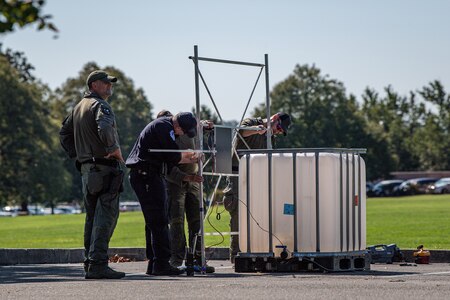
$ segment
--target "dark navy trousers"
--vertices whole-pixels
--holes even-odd
[[[130,183],[137,196],[141,206],[145,221],[146,251],[147,258],[151,261],[156,268],[164,268],[168,266],[171,254],[170,247],[168,223],[169,225],[168,212],[168,204],[166,182],[160,173],[149,171],[142,172],[135,169],[131,169],[130,176]]]

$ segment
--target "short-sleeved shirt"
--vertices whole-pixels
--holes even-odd
[[[176,139],[173,124],[171,117],[162,117],[150,122],[142,131],[136,141],[126,161],[126,166],[130,168],[137,168],[151,166],[160,167],[164,162],[170,168],[181,160],[181,152],[150,152],[149,149],[162,149],[171,150],[169,149],[177,150],[179,149],[175,141]]]
[[[255,134],[243,138],[247,144],[251,149],[267,149],[267,138],[266,134],[261,135],[259,134]],[[264,125],[264,120],[261,118],[246,118],[241,122],[240,127],[251,127],[255,126]],[[248,149],[246,145],[245,145],[240,137],[237,137],[233,146],[236,149]],[[234,154],[233,156],[233,167],[237,167],[239,164],[238,160]],[[245,131],[240,129],[239,133],[241,134]],[[272,145],[274,142],[274,136],[272,136]]]

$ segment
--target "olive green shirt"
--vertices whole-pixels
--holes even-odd
[[[119,148],[119,139],[117,131],[117,127],[114,113],[109,103],[94,93],[88,93],[75,107],[72,113],[75,145],[77,156],[77,160],[81,162],[94,158],[103,158],[103,157]]]
[[[180,186],[182,185],[183,179],[186,175],[192,175],[197,174],[198,170],[198,163],[193,163],[191,164],[179,164],[173,167],[170,172],[166,177],[167,181],[176,184]],[[180,150],[195,149],[195,142],[194,138],[189,138],[187,135],[177,136],[175,141],[178,146]]]
[[[243,138],[247,144],[251,149],[267,149],[267,138],[266,134],[261,135],[259,134],[255,134]],[[255,126],[264,125],[264,120],[260,118],[246,118],[241,122],[240,127],[251,127]],[[242,140],[242,138],[237,135],[234,143],[232,148],[236,149],[248,149]],[[233,153],[233,164],[232,162],[233,167],[238,167],[239,163],[238,158]],[[275,141],[275,136],[272,136],[272,145]],[[239,133],[242,134],[245,130],[239,130]]]

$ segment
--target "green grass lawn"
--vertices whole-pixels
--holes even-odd
[[[401,249],[414,249],[420,244],[424,244],[427,249],[450,249],[450,195],[425,195],[421,196],[392,198],[372,198],[367,200],[367,245],[396,243]],[[83,234],[84,214],[76,215],[33,216],[9,218],[0,218],[0,248],[83,248]],[[144,220],[141,212],[129,212],[120,214],[119,220],[111,242],[111,247],[145,247],[144,236]],[[218,231],[228,231],[229,215],[221,206],[218,210],[222,212],[220,221],[216,219],[216,209],[209,218],[213,226],[217,227]],[[206,246],[222,242],[221,236],[206,236]],[[229,236],[225,236],[223,243],[218,247],[229,247]],[[205,227],[205,232],[215,232],[207,221]]]
[[[84,222],[85,214],[77,215],[57,215],[35,216],[23,216],[11,218],[0,218],[0,248],[83,248],[83,242]],[[110,246],[113,247],[145,247],[144,228],[144,220],[142,212],[125,212],[120,214],[117,226],[113,235]],[[221,232],[229,231],[229,214],[220,207],[217,211],[222,212],[220,222],[216,218],[216,209],[214,209],[214,213],[209,217],[210,223]],[[220,243],[223,239],[219,236],[207,236],[205,240],[207,246]],[[209,223],[205,221],[205,232],[212,232],[214,231]],[[219,246],[228,247],[229,243],[229,236],[224,236],[224,242]]]
[[[415,249],[418,245],[422,244],[428,249],[450,249],[450,195],[427,195],[407,197],[387,198],[370,198],[367,202],[367,245],[396,243],[401,249]]]

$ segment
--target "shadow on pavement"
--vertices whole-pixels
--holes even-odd
[[[85,281],[83,269],[80,265],[17,265],[13,266],[0,266],[0,284],[30,283],[47,282],[58,282],[81,281]],[[223,272],[219,271],[215,273],[203,275],[197,274],[193,277],[187,277],[186,275],[178,276],[149,276],[143,273],[127,273],[126,277],[120,280],[138,280],[136,281],[144,280],[157,281],[190,280],[195,277],[204,278],[242,278],[259,276],[270,277],[283,277],[287,276],[300,277],[306,277],[327,275],[336,276],[369,276],[373,277],[386,276],[394,276],[412,274],[418,274],[421,272],[415,272],[414,268],[405,267],[404,271],[375,270],[363,271],[341,272],[307,272],[259,273],[245,273]]]
[[[35,265],[17,265],[13,266],[0,266],[0,283],[3,284],[24,283],[31,282],[31,283],[38,282],[53,282],[76,281],[84,280],[84,273],[82,268],[78,265],[56,266],[52,265],[48,266],[42,265],[37,266]]]

